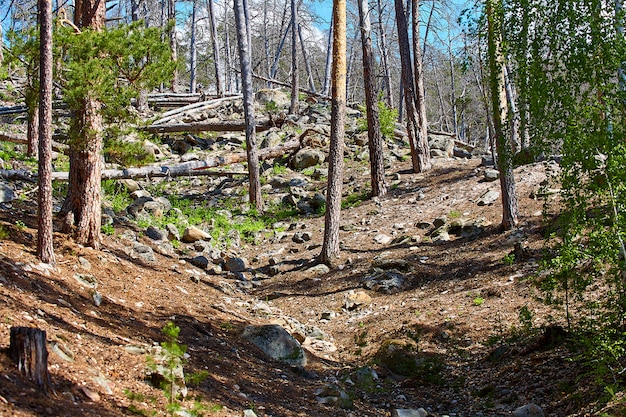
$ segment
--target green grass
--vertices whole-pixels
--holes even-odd
[[[102,190],[103,194],[107,200],[111,202],[111,207],[114,212],[118,213],[124,211],[132,202],[130,195],[126,189],[126,188],[114,180],[103,180],[102,183]]]
[[[360,205],[370,197],[370,190],[365,191],[360,193],[355,193],[350,195],[346,197],[342,200],[341,208],[344,209],[356,207]]]

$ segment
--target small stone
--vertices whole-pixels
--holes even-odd
[[[353,310],[363,305],[371,303],[371,297],[366,293],[362,291],[358,291],[356,292],[351,292],[346,296],[345,307],[348,310]]]
[[[89,271],[92,269],[91,263],[85,258],[81,256],[80,258],[79,256],[79,262],[81,266],[84,270]]]
[[[433,223],[434,227],[437,228],[444,226],[447,222],[447,218],[446,216],[442,216],[435,219]]]
[[[499,171],[495,169],[491,169],[489,168],[485,170],[484,174],[484,178],[486,182],[490,182],[498,180],[500,175]]]
[[[209,259],[205,256],[202,255],[191,258],[189,261],[189,263],[201,269],[207,269],[209,265]]]
[[[291,240],[296,243],[302,243],[310,241],[312,238],[312,234],[309,232],[296,232]]]
[[[429,414],[422,408],[417,408],[419,409],[394,409],[392,413],[392,417],[425,417]]]
[[[245,272],[248,268],[248,263],[247,259],[238,257],[227,257],[224,263],[224,267],[226,271],[235,272]]]
[[[17,198],[16,194],[12,188],[7,184],[3,182],[0,182],[0,203],[7,203],[12,201],[16,199]]]
[[[158,228],[154,226],[149,226],[144,232],[145,235],[151,239],[157,241],[167,240],[168,236],[168,232],[165,231]]]
[[[96,392],[88,388],[83,386],[82,388],[81,386],[81,390],[85,395],[91,402],[99,402],[100,400],[100,395]]]
[[[379,234],[374,237],[374,241],[379,244],[384,244],[382,245],[389,244],[393,239],[393,238],[387,235],[383,234]]]
[[[493,204],[500,196],[500,195],[499,191],[493,190],[489,190],[483,194],[479,199],[478,204],[480,206],[487,206]]]
[[[330,268],[327,265],[323,264],[319,264],[307,269],[306,273],[307,272],[313,275],[322,275],[326,274],[330,272]]]

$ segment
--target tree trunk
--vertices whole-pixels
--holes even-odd
[[[409,41],[407,20],[402,0],[395,0],[395,5],[398,33],[402,72],[402,79],[407,122],[407,131],[411,149],[413,171],[417,173],[430,169],[431,165],[428,144],[420,141],[419,131],[422,127],[419,124],[419,116],[415,105],[416,99]]]
[[[139,10],[140,0],[132,0],[130,1],[131,9],[131,22],[135,22],[140,20],[139,15]]]
[[[383,77],[383,88],[385,92],[385,103],[390,108],[394,108],[393,92],[392,88],[391,77],[389,62],[389,52],[387,47],[386,32],[385,28],[383,26],[383,21],[382,17],[383,13],[382,0],[377,0],[378,22],[377,26],[378,30],[379,47],[381,58]]]
[[[326,60],[324,81],[323,94],[325,95],[329,95],[331,83],[332,56],[333,56],[332,46],[333,32],[333,28],[332,23],[329,28],[327,49],[326,50]]]
[[[235,0],[234,4],[235,20],[237,28],[237,36],[239,51],[244,102],[244,107],[246,130],[246,150],[248,159],[249,181],[249,198],[250,202],[259,212],[262,211],[262,202],[260,188],[260,179],[259,160],[256,142],[255,117],[254,108],[254,98],[252,82],[252,76],[251,59],[249,39],[249,25],[246,18],[247,14],[245,10],[245,0]]]
[[[318,260],[322,263],[330,264],[338,257],[340,249],[339,244],[339,229],[341,217],[341,204],[344,162],[343,157],[346,104],[346,0],[333,0],[333,32],[332,92],[331,113],[331,134],[329,156],[329,170],[326,200],[325,226],[323,244]]]
[[[504,128],[507,118],[506,93],[504,85],[504,58],[502,52],[502,0],[486,0],[486,12],[488,28],[488,53],[490,72],[490,81],[495,140],[498,159],[497,164],[499,170],[503,209],[502,226],[503,230],[509,230],[518,224],[519,215],[513,171],[511,143],[506,137]]]
[[[36,384],[43,392],[48,393],[53,391],[52,383],[48,369],[48,352],[46,346],[46,332],[35,328],[19,327],[10,327],[10,338],[9,355],[13,361],[18,365],[18,369],[28,378]]]
[[[226,60],[225,64],[226,78],[226,91],[228,92],[233,91],[233,74],[232,70],[233,60],[231,52],[230,37],[230,32],[228,26],[228,2],[224,2],[224,28],[225,50],[225,56]]]
[[[38,227],[37,256],[42,262],[53,265],[55,264],[55,258],[53,246],[52,175],[52,66],[53,59],[52,54],[52,5],[51,0],[39,0],[40,30],[40,81],[39,118],[39,131],[38,144],[39,148],[38,171]]]
[[[299,80],[297,56],[298,42],[298,38],[297,33],[298,29],[297,10],[297,4],[296,0],[291,0],[291,70],[292,74],[291,81],[292,79],[291,92],[291,101],[289,110],[289,114],[297,114],[299,110]]]
[[[430,150],[428,144],[428,137],[427,130],[428,128],[425,97],[423,63],[420,41],[420,27],[419,0],[412,0],[412,27],[414,72],[415,86],[415,102],[418,119],[418,147],[425,150],[428,167],[421,170],[425,170],[430,168]]]
[[[102,138],[103,124],[101,112],[101,103],[93,97],[88,95],[82,99],[82,104],[72,117],[70,124],[70,169],[68,193],[60,213],[64,219],[64,229],[68,231],[75,227],[75,238],[77,243],[99,249],[101,241],[100,231],[101,221],[101,186],[100,182],[102,158]],[[105,2],[98,0],[83,0],[75,2],[76,6],[77,27],[89,27],[95,30],[102,30],[105,23]]]
[[[27,118],[27,138],[28,142],[27,149],[27,155],[31,157],[36,157],[38,149],[39,115],[39,105],[36,99],[31,106],[33,107],[28,109]]]
[[[378,93],[375,76],[372,71],[375,67],[373,52],[372,47],[369,7],[367,0],[358,0],[358,6],[362,40],[364,81],[369,144],[372,196],[383,196],[387,192],[384,175],[384,162],[382,144],[382,135],[380,129],[378,106]]]
[[[302,34],[301,26],[302,25],[298,24],[298,36],[302,54],[305,67],[307,75],[308,84],[311,91],[316,92],[313,74],[311,68],[306,50],[306,46]]]
[[[196,37],[197,25],[196,18],[197,0],[193,0],[192,3],[191,28],[190,51],[190,93],[195,93],[197,85],[197,54]]]
[[[223,65],[222,64],[220,52],[219,47],[219,42],[216,22],[213,4],[213,0],[208,0],[207,3],[210,22],[211,36],[212,45],[213,51],[213,56],[215,72],[216,92],[219,97],[222,97],[224,94],[224,84],[222,70]]]
[[[290,30],[291,26],[291,19],[290,17],[284,32],[282,29],[284,25],[284,21],[286,20],[287,12],[287,2],[285,2],[285,6],[283,9],[283,17],[281,21],[281,31],[282,35],[278,44],[276,50],[272,64],[271,68],[270,77],[272,79],[276,78],[280,56]]]
[[[172,53],[172,60],[176,62],[178,58],[177,51],[176,26],[176,0],[167,0],[167,22],[169,26],[169,40],[170,46]],[[175,69],[173,74],[172,83],[171,87],[173,92],[177,92],[178,88],[179,76],[178,69]]]

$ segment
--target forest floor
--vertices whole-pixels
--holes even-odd
[[[0,416],[107,416],[132,415],[131,407],[144,414],[163,413],[167,404],[163,393],[146,382],[146,353],[152,345],[165,339],[160,329],[170,320],[180,327],[180,341],[189,347],[185,373],[208,371],[208,378],[191,388],[183,406],[190,407],[195,397],[208,408],[205,416],[240,416],[249,408],[259,416],[390,416],[393,410],[424,408],[436,415],[463,416],[509,416],[517,407],[535,402],[550,416],[602,415],[607,394],[564,335],[564,313],[546,306],[535,282],[542,277],[539,266],[544,248],[543,200],[533,198],[546,178],[544,162],[521,167],[516,172],[521,221],[518,230],[500,232],[501,208],[498,200],[494,205],[478,206],[477,199],[488,189],[499,189],[499,182],[484,183],[479,159],[437,159],[431,172],[411,174],[409,162],[400,163],[386,173],[397,180],[387,197],[342,210],[341,257],[328,274],[316,275],[307,270],[318,253],[323,237],[323,216],[298,218],[296,222],[313,236],[306,246],[288,241],[243,245],[236,253],[252,261],[251,268],[266,268],[269,254],[275,249],[283,266],[280,273],[247,290],[237,288],[229,276],[204,272],[177,258],[157,255],[157,263],[140,265],[125,254],[121,226],[105,238],[101,252],[77,245],[64,234],[54,233],[58,267],[50,270],[36,260],[36,205],[33,193],[0,211],[0,222],[6,232],[0,241],[0,349],[7,350],[11,326],[33,326],[47,331],[50,370],[55,393],[45,396],[23,377],[4,352],[0,353]],[[323,330],[337,350],[307,351],[308,365],[300,370],[266,358],[240,335],[247,325],[284,321],[286,317]],[[362,288],[375,259],[402,260],[409,282],[398,293],[386,294]],[[416,343],[416,363],[423,365],[409,377],[401,377],[376,360],[379,349],[389,339]],[[449,241],[434,242],[419,225],[443,216],[482,221],[482,233],[472,239],[453,235]],[[351,407],[343,408],[318,400],[332,383],[349,394]],[[74,278],[79,272],[94,275],[103,301],[95,306],[91,291]],[[349,293],[365,291],[372,299],[353,309],[345,308]],[[399,243],[378,244],[374,238],[380,234],[413,236]],[[366,185],[367,169],[346,173]],[[360,368],[373,377],[371,384],[358,378]],[[614,402],[610,412],[623,415],[619,402]],[[515,243],[519,241],[524,249],[513,257]]]

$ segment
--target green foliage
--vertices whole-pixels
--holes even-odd
[[[101,232],[105,234],[106,235],[110,236],[114,235],[115,231],[115,230],[112,224],[105,224],[101,225]]]
[[[502,258],[502,263],[509,266],[513,265],[515,262],[515,254],[513,253],[509,253]]]
[[[478,306],[480,306],[484,304],[484,298],[480,296],[473,298],[473,305]]]
[[[108,162],[116,163],[126,167],[131,166],[142,166],[154,162],[154,156],[144,149],[143,145],[139,142],[128,142],[117,139],[105,140],[104,151],[104,156]]]
[[[36,169],[37,165],[37,158],[27,156],[24,147],[25,146],[12,144],[4,142],[0,142],[0,159],[3,161],[13,161],[15,160],[23,162],[27,165]]]
[[[2,224],[0,224],[0,240],[5,240],[9,239],[11,235],[10,233],[10,229],[6,226]]]
[[[378,115],[381,134],[386,138],[394,138],[395,123],[398,118],[398,113],[397,109],[388,107],[384,101],[380,100],[378,103]],[[362,132],[368,130],[367,117],[365,116],[358,119],[357,124],[358,129]],[[367,112],[365,106],[360,106],[360,110],[366,115]]]
[[[369,191],[365,191],[360,193],[354,193],[349,195],[342,200],[341,208],[346,209],[350,208],[357,207],[365,201],[370,198],[371,192]]]
[[[102,191],[105,199],[109,201],[114,212],[119,213],[126,209],[132,202],[130,195],[125,187],[121,186],[117,181],[113,180],[103,180],[101,184],[102,184]]]
[[[522,326],[522,330],[526,333],[530,332],[533,326],[532,321],[533,317],[533,313],[532,312],[527,306],[522,306],[519,310],[518,318]]]
[[[86,29],[77,35],[71,28],[61,27],[55,33],[55,42],[57,65],[63,68],[60,83],[63,87],[65,100],[72,109],[79,110],[83,108],[86,99],[94,99],[104,104],[103,114],[114,120],[121,115],[129,116],[123,110],[127,107],[131,98],[136,97],[142,89],[150,89],[170,79],[176,64],[172,62],[170,48],[161,38],[162,31],[157,28],[145,28],[143,22],[136,22],[129,25],[122,25],[100,31]]]
[[[185,355],[187,350],[187,346],[179,343],[178,339],[181,329],[172,322],[169,322],[161,329],[166,338],[166,341],[160,343],[162,350],[162,361],[161,366],[151,357],[147,357],[147,368],[153,372],[159,372],[162,377],[159,387],[163,392],[168,401],[166,408],[166,414],[173,416],[178,414],[184,411],[187,415],[198,416],[207,409],[201,402],[195,401],[190,409],[185,409],[177,390],[179,384],[181,384],[177,370],[182,369],[186,362]],[[208,377],[208,372],[205,371],[185,377],[186,382],[198,384]]]

